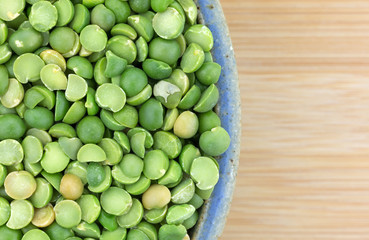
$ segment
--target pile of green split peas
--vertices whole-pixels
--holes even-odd
[[[194,227],[199,217],[198,210],[210,196],[219,178],[219,167],[215,157],[224,153],[230,145],[230,137],[222,127],[220,119],[213,110],[220,98],[216,85],[221,73],[221,66],[212,60],[213,35],[207,27],[197,23],[197,7],[192,0],[0,0],[0,238],[6,240],[76,240],[80,239],[123,240],[189,240],[188,230]]]

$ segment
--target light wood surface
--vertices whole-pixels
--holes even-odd
[[[369,239],[369,0],[221,0],[230,28],[238,63],[242,101],[243,120],[241,158],[236,190],[231,210],[222,240],[312,240],[316,239],[333,240],[364,240]]]

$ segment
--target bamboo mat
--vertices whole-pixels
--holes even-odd
[[[242,101],[243,120],[241,157],[237,185],[231,210],[222,240],[291,240],[318,240],[351,239],[364,240],[369,239],[369,0],[221,0],[229,25],[238,63]]]

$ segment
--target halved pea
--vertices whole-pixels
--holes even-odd
[[[192,138],[197,133],[199,126],[199,121],[197,115],[190,111],[185,111],[179,115],[175,122],[173,131],[175,135],[176,135],[181,138],[185,139]]]
[[[52,137],[56,138],[65,137],[72,138],[77,136],[75,129],[71,126],[67,124],[63,123],[58,123],[54,125],[49,129],[49,133]]]
[[[8,172],[6,167],[4,165],[0,164],[0,187],[4,186],[3,185]]]
[[[141,176],[141,174],[143,170],[144,164],[141,158],[140,158],[133,154],[129,154],[125,155],[119,165],[122,170],[123,173],[129,177],[134,177]]]
[[[106,57],[101,57],[103,58],[99,59],[95,65],[94,70],[94,79],[97,84],[100,85],[107,83],[109,83],[112,81],[107,77],[105,76],[105,72],[107,64],[107,60]],[[90,58],[92,56],[91,54]]]
[[[142,91],[148,83],[148,79],[147,76],[144,71],[138,68],[134,67],[125,70],[121,76],[119,84],[122,89],[124,90],[127,95],[127,97],[131,97],[134,96]]]
[[[117,0],[105,0],[105,6],[109,9],[114,12],[117,24],[118,23],[122,23],[126,22],[131,13],[131,9],[128,3],[128,2]]]
[[[81,162],[101,162],[106,160],[106,155],[103,149],[97,145],[95,144],[86,144],[79,149],[77,156],[77,160]]]
[[[135,29],[139,36],[142,36],[148,43],[152,39],[154,35],[154,30],[151,21],[145,17],[141,15],[130,15],[132,16],[128,17],[128,23]]]
[[[30,198],[31,203],[32,203],[35,208],[42,208],[46,206],[50,201],[52,197],[53,193],[53,189],[50,183],[43,178],[36,178],[37,187],[36,190]]]
[[[201,154],[198,148],[191,144],[187,144],[187,145],[183,147],[182,151],[179,157],[179,162],[184,172],[188,174],[190,173],[190,169],[193,161],[194,159],[201,156]]]
[[[179,0],[178,2],[182,7],[186,15],[187,19],[191,25],[195,24],[197,17],[198,13],[197,11],[197,7],[194,1],[192,0]]]
[[[84,116],[87,110],[86,109],[83,101],[77,101],[72,104],[72,105],[68,110],[65,115],[62,121],[65,123],[70,124],[74,124],[81,120]]]
[[[180,56],[182,57],[187,47],[187,43],[185,38],[183,34],[181,34],[176,40],[178,43],[180,47],[180,52],[181,52]]]
[[[103,4],[99,4],[92,9],[91,14],[91,23],[100,26],[103,30],[107,32],[111,30],[111,29],[115,24],[115,16],[114,12],[109,9]]]
[[[48,64],[42,68],[41,73],[40,71],[41,80],[43,83],[48,89],[52,91],[57,90],[65,90],[67,86],[67,78],[62,70],[58,65],[52,64]]]
[[[96,115],[99,111],[100,109],[97,103],[96,104],[95,96],[96,92],[93,88],[89,87],[88,88],[86,96],[86,99],[85,106],[87,110],[88,115],[92,116]]]
[[[49,42],[50,40],[50,46],[55,50],[62,54],[64,54],[70,52],[73,48],[76,42],[77,35],[75,33],[71,28],[65,27],[60,27],[53,29],[52,32],[51,31],[50,36]]]
[[[200,99],[201,97],[201,92],[200,88],[196,85],[193,85],[190,89],[184,96],[178,105],[178,109],[179,108],[184,110],[192,108]]]
[[[109,39],[109,40],[107,44],[107,50],[111,51],[118,56],[127,60],[128,64],[129,64],[133,63],[137,56],[137,50],[136,46],[132,40],[127,37],[121,35],[117,35]]]
[[[183,56],[182,57],[181,64],[180,62],[181,67],[185,73],[191,73],[195,72],[203,65],[205,58],[204,50],[201,47],[201,46],[196,43],[191,43],[186,50]]]
[[[70,159],[75,160],[77,159],[77,154],[79,150],[82,146],[83,145],[80,139],[74,137],[72,138],[64,137],[60,137],[58,140],[58,142],[60,146],[63,151]]]
[[[26,107],[30,109],[32,109],[34,108],[44,100],[45,100],[45,96],[39,91],[33,88],[31,88],[27,90],[24,96],[23,102]]]
[[[6,139],[0,142],[0,164],[2,164],[6,166],[14,165],[19,163],[23,160],[24,156],[24,152],[22,146],[18,141],[11,139]]]
[[[197,78],[201,83],[205,85],[209,85],[217,83],[220,77],[221,73],[221,67],[218,63],[212,62],[205,62],[200,69],[196,72],[196,76]]]
[[[17,18],[25,8],[25,0],[18,0],[10,1],[10,2],[7,0],[0,0],[0,5],[2,6],[0,9],[0,19],[4,20],[5,21],[11,21]]]
[[[63,200],[61,201],[55,205],[54,209],[55,213],[55,219],[56,221],[61,227],[68,228],[76,227],[81,221],[82,212],[80,207],[75,201],[71,200]]]
[[[97,88],[96,93],[96,101],[100,107],[111,111],[116,112],[120,111],[124,106],[126,101],[126,95],[124,91],[120,87],[110,83],[106,83],[102,85]]]
[[[228,148],[230,144],[230,137],[226,130],[221,127],[216,127],[208,131],[204,132],[200,137],[199,144],[201,149],[207,154],[211,156],[217,156],[223,154]]]
[[[99,226],[95,223],[89,224],[86,222],[82,221],[77,227],[73,228],[73,231],[79,236],[84,237],[84,240],[89,240],[100,239],[100,231]],[[80,239],[79,237],[78,240]]]
[[[90,22],[90,13],[88,9],[82,4],[77,4],[74,6],[75,10],[74,17],[70,24],[70,27],[75,31],[78,33],[80,33]]]
[[[148,45],[146,41],[143,37],[139,37],[136,42],[137,54],[137,60],[138,62],[142,62],[145,61],[148,55]]]
[[[49,143],[52,142],[52,138],[51,137],[46,131],[34,128],[32,128],[28,130],[26,134],[28,136],[30,135],[35,137],[39,139],[41,142],[43,146],[44,146]]]
[[[109,166],[105,166],[104,168],[105,172],[105,177],[103,181],[97,186],[88,186],[88,189],[92,192],[96,193],[100,193],[106,191],[110,186],[112,182],[112,172]]]
[[[181,205],[175,205],[169,208],[168,211],[166,218],[166,222],[169,224],[181,224],[186,220],[192,216],[196,209],[191,205],[187,204],[183,204]]]
[[[79,177],[73,174],[67,173],[62,178],[60,184],[60,192],[62,195],[64,199],[73,200],[75,200],[79,198],[82,194],[84,189],[84,185]]]
[[[42,167],[40,163],[39,162],[35,163],[29,163],[29,162],[25,160],[23,163],[24,165],[24,169],[28,172],[30,172],[33,176],[37,176],[42,170]]]
[[[171,74],[172,73],[172,69],[167,63],[157,60],[151,59],[147,59],[143,62],[142,67],[143,69],[147,75],[153,79],[158,80],[164,79],[168,78]]]
[[[12,49],[10,47],[8,43],[4,43],[6,44],[0,45],[0,64],[3,64],[10,60],[10,59],[12,55]],[[17,52],[20,54],[22,54],[26,52],[20,51]],[[16,39],[15,41],[17,41]],[[9,43],[11,43],[10,41]]]
[[[11,211],[10,217],[6,225],[8,228],[13,229],[21,229],[25,227],[32,221],[34,214],[34,209],[32,205],[29,201],[25,200],[15,200],[10,203]]]
[[[79,54],[81,57],[88,57],[94,53],[86,49],[82,46],[81,47]]]
[[[54,188],[55,189],[59,192],[60,190],[60,183],[63,176],[61,173],[57,173],[53,174],[47,173],[46,171],[42,171],[41,174]]]
[[[124,228],[118,228],[112,231],[106,231],[104,230],[101,235],[100,240],[104,240],[119,239],[124,239],[126,238],[127,230]]]
[[[148,84],[141,92],[134,96],[126,99],[127,103],[133,106],[137,106],[142,104],[148,100],[152,95],[152,89],[151,85]]]
[[[184,28],[185,21],[181,15],[175,8],[169,7],[163,12],[158,12],[153,19],[153,20],[152,24],[155,31],[159,36],[165,39],[176,39],[182,32]]]
[[[2,65],[0,65],[0,96],[1,96],[6,93],[7,90],[9,85],[9,74],[7,69],[6,66]]]
[[[169,109],[166,113],[165,117],[164,118],[164,122],[162,128],[165,131],[169,131],[173,129],[175,122],[179,114],[179,112],[177,108],[172,108],[174,109]]]
[[[129,140],[127,136],[124,132],[115,131],[114,133],[114,137],[113,137],[116,142],[122,147],[123,151],[123,153],[129,153],[130,151],[130,145]]]
[[[85,27],[84,27],[82,31],[81,30],[80,39],[81,43],[84,48],[92,52],[99,52],[103,50],[106,46],[108,39],[106,32],[97,25],[89,25]]]
[[[101,205],[104,210],[105,211],[110,214],[119,216],[124,214],[128,212],[130,209],[132,205],[132,199],[130,195],[124,190],[116,187],[110,187],[110,188],[103,192],[101,195],[100,199]]]
[[[9,202],[4,198],[0,197],[0,226],[4,225],[9,219],[10,217],[11,210]]]
[[[118,225],[116,220],[116,216],[107,213],[103,210],[102,209],[99,217],[98,220],[101,225],[106,229],[111,232],[112,231],[114,231],[118,229]]]
[[[111,51],[107,51],[106,54],[107,63],[106,66],[105,71],[104,73],[106,77],[110,78],[121,75],[126,67],[127,63],[127,60],[116,55]]]
[[[151,180],[147,178],[143,175],[141,175],[140,179],[136,182],[132,184],[127,184],[125,187],[126,191],[130,193],[132,195],[140,195],[144,193],[150,186],[151,182]]]
[[[211,50],[213,46],[214,40],[213,42],[213,37],[212,33],[209,28],[204,25],[200,24],[196,24],[196,25],[191,26],[186,32],[184,36],[188,44],[192,43],[196,43],[200,45],[205,52],[207,52]]]
[[[134,134],[130,139],[130,144],[133,152],[138,156],[142,158],[144,157],[145,153],[145,145],[146,133],[142,132],[141,132]]]
[[[13,108],[19,105],[22,101],[24,97],[24,89],[21,83],[15,79],[14,78],[10,78],[9,81],[9,85],[7,90],[5,94],[1,96],[1,103],[4,107],[9,108]]]
[[[197,112],[204,113],[202,112],[207,112],[213,109],[213,108],[217,103],[219,99],[219,91],[217,87],[213,84],[212,84],[203,92],[200,99],[196,105],[195,104],[194,110]]]
[[[159,131],[154,134],[154,144],[153,148],[156,149],[162,150],[170,159],[175,159],[181,153],[182,145],[180,140],[177,136],[172,133],[163,131]]]
[[[38,104],[43,107],[45,107],[50,110],[55,107],[56,101],[55,93],[52,91],[43,86],[35,86],[31,88],[37,91],[43,95],[44,99],[40,102]]]
[[[182,95],[182,96],[186,94],[189,89],[190,84],[188,76],[180,69],[175,69],[172,73],[168,80],[167,78],[165,81],[167,81],[175,85],[181,89]]]
[[[132,229],[128,232],[127,236],[127,240],[139,239],[144,240],[150,240],[148,236],[142,231],[138,229]]]
[[[87,93],[88,87],[86,80],[79,76],[74,74],[70,74],[68,77],[68,83],[66,88],[65,95],[66,99],[73,102],[77,101],[83,98],[84,98]]]
[[[196,182],[196,186],[201,190],[208,190],[214,187],[218,181],[219,177],[219,171],[216,164],[215,164],[213,160],[208,157],[197,157],[199,158],[194,159],[192,163],[190,172],[192,179]]]
[[[96,196],[89,194],[87,195],[82,195],[77,202],[81,208],[82,214],[82,220],[85,221],[90,224],[96,221],[99,216],[101,211],[101,207],[99,201]]]
[[[198,212],[196,210],[192,215],[192,216],[185,220],[185,221],[181,224],[187,228],[185,229],[190,229],[195,226],[198,220],[199,216]],[[189,237],[188,238],[189,240]]]
[[[110,165],[114,165],[119,163],[122,159],[123,155],[123,151],[119,144],[114,140],[110,138],[103,138],[98,145],[105,151],[106,155],[106,159],[105,163]]]
[[[69,229],[61,227],[60,225],[55,222],[48,226],[49,227],[45,228],[45,232],[51,237],[49,238],[56,239],[66,239],[70,237],[74,236],[74,231],[73,233],[72,229]]]
[[[204,201],[197,193],[195,193],[192,198],[192,199],[187,203],[192,205],[197,209],[198,209],[203,205]]]
[[[100,117],[105,126],[110,129],[114,131],[119,131],[124,129],[125,127],[120,124],[114,119],[113,114],[113,113],[105,109],[102,109],[100,112]]]
[[[181,178],[183,174],[182,171],[181,167],[177,161],[171,160],[170,163],[169,167],[166,173],[163,177],[158,180],[158,184],[169,186],[167,185],[172,184],[178,182]]]
[[[73,3],[69,0],[58,0],[58,1],[54,3],[54,5],[57,9],[58,15],[57,26],[64,26],[71,22],[74,16],[74,13],[75,11]]]
[[[7,40],[8,36],[8,28],[4,21],[0,20],[0,45],[1,45]]]
[[[158,237],[159,235],[159,239],[163,240],[178,239],[184,239],[185,235],[186,237],[187,232],[186,228],[182,225],[175,225],[165,224],[160,227]]]
[[[21,138],[24,134],[26,130],[26,128],[25,124],[21,118],[15,114],[7,114],[3,115],[0,115],[0,140],[9,139],[17,139]]]
[[[45,152],[41,160],[41,164],[44,170],[49,173],[55,173],[63,171],[67,166],[69,162],[69,158],[63,151],[60,146],[58,142],[53,142],[46,144],[44,148]]]
[[[76,55],[77,54],[78,54],[82,46],[80,40],[80,36],[76,33],[74,32],[75,37],[75,41],[74,41],[72,49],[69,49],[71,50],[61,55],[64,56],[62,57],[69,58]]]
[[[121,125],[130,128],[135,128],[138,122],[138,113],[136,109],[136,108],[133,107],[128,105],[125,105],[122,109],[117,112],[114,112],[113,115],[114,119]]]
[[[34,54],[30,53],[27,53],[20,56],[15,60],[13,68],[14,74],[16,76],[17,80],[24,84],[28,82],[28,81],[33,82],[34,82],[40,79],[40,73],[41,69],[45,66],[45,64],[42,59],[38,56]]]
[[[89,79],[93,78],[93,67],[92,65],[87,59],[80,56],[75,56],[70,58],[69,58],[67,62],[67,68],[75,72],[75,74],[84,78]]]
[[[132,205],[128,212],[122,215],[117,217],[117,221],[120,227],[125,228],[130,228],[134,227],[142,220],[144,211],[143,208],[143,207],[140,201],[134,198],[132,200]]]
[[[181,204],[188,203],[193,197],[195,193],[195,185],[192,179],[190,178],[183,180],[181,183],[174,188],[172,189],[171,194],[172,197],[171,198],[172,202],[176,204]]]
[[[53,28],[56,24],[58,20],[58,11],[56,7],[49,2],[47,1],[41,1],[32,5],[31,10],[29,16],[29,20],[33,27],[35,29],[40,32],[45,32]]]
[[[164,81],[160,81],[154,86],[153,93],[154,95],[166,108],[171,109],[177,107],[181,99],[182,95],[180,88],[173,84],[169,82],[162,80]]]
[[[151,131],[153,131],[159,129],[163,125],[164,111],[162,104],[158,101],[154,99],[150,99],[144,103],[139,110],[139,122],[141,126]]]
[[[152,180],[155,180],[160,178],[165,175],[166,172],[169,166],[169,162],[168,157],[163,151],[159,150],[152,150],[145,155],[144,162],[144,167],[143,172],[145,176]]]
[[[54,64],[58,65],[64,72],[66,69],[66,62],[64,57],[58,52],[54,50],[50,49],[49,49],[41,52],[40,55],[41,59],[47,64]]]
[[[145,210],[144,219],[148,222],[153,224],[157,224],[163,221],[164,220],[167,213],[168,207],[166,204],[163,208],[158,209],[154,209],[146,211]]]
[[[43,231],[39,229],[32,229],[28,231],[27,231],[22,238],[22,240],[32,240],[36,239],[41,240],[50,240],[49,236]]]
[[[43,228],[48,226],[51,225],[55,218],[55,214],[53,208],[51,204],[48,204],[48,205],[42,208],[37,209],[37,207],[34,211],[34,216],[32,220],[32,224],[36,226],[36,227]]]
[[[121,184],[131,184],[135,183],[139,180],[140,176],[134,177],[130,177],[125,174],[122,169],[119,165],[115,165],[113,168],[111,173],[115,181],[116,181]]]
[[[115,25],[111,30],[111,34],[112,36],[121,35],[128,37],[132,40],[135,40],[137,37],[137,33],[134,28],[127,24],[122,23]]]

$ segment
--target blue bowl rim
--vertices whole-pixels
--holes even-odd
[[[211,240],[218,239],[222,234],[228,215],[232,199],[235,186],[240,152],[241,126],[241,106],[237,67],[229,32],[223,11],[219,0],[196,0],[199,12],[200,23],[205,24],[212,31],[214,39],[214,47],[212,51],[214,61],[218,63],[222,66],[222,73],[219,81],[217,85],[220,92],[220,101],[216,109],[222,121],[222,126],[226,129],[230,136],[231,140],[231,144],[228,150],[219,158],[220,172],[220,177],[218,182],[210,199],[203,206],[198,223],[193,232],[192,237],[193,240]]]

